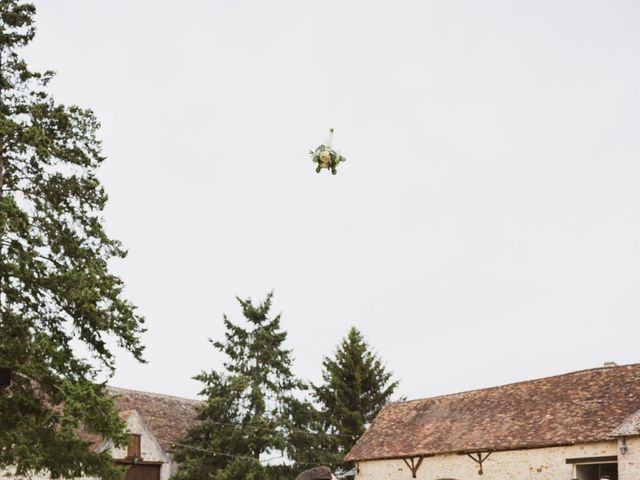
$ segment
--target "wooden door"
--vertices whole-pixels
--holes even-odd
[[[153,465],[138,464],[134,465],[131,465],[126,474],[125,480],[160,480],[160,471],[161,465]]]

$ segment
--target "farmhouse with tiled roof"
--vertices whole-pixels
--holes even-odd
[[[594,369],[485,389],[386,405],[346,458],[357,463],[357,480],[395,480],[416,478],[426,480],[474,478],[479,474],[490,480],[526,479],[547,480],[640,480],[640,364]]]
[[[196,422],[197,408],[202,402],[173,396],[111,387],[107,387],[107,392],[116,398],[117,409],[125,422],[131,439],[127,448],[116,448],[111,440],[80,433],[83,439],[93,444],[93,448],[100,452],[109,451],[114,462],[126,467],[125,480],[168,480],[176,471],[178,467],[173,457],[174,449],[173,445],[186,435],[187,431]],[[14,478],[9,470],[0,472],[0,480],[9,480]],[[51,480],[47,473],[43,473],[30,478],[34,480]],[[83,478],[77,480],[99,480],[92,478]]]
[[[116,463],[128,466],[125,480],[168,480],[178,467],[173,459],[173,443],[181,439],[196,420],[196,409],[201,402],[194,400],[159,394],[109,387],[109,393],[115,396],[118,410],[126,422],[130,437],[129,447],[123,449],[115,448],[109,440],[99,440],[95,442],[99,451],[109,450]]]

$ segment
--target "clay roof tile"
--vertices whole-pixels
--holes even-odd
[[[613,438],[613,431],[627,419],[632,423],[639,419],[629,417],[640,410],[640,364],[593,369],[484,389],[387,405],[379,413],[369,428],[345,458],[352,461],[405,457],[437,454],[520,449],[601,441]]]

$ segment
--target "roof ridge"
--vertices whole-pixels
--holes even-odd
[[[201,400],[193,399],[171,395],[145,391],[112,386],[107,384],[107,388],[112,391],[125,393],[125,392],[137,394],[141,394],[153,397],[160,398],[172,399],[180,401],[187,402],[194,404],[201,404],[204,402]]]
[[[517,381],[495,386],[479,388],[428,397],[424,397],[410,400],[391,402],[386,405],[400,405],[425,401],[426,400],[433,400],[461,395],[482,391],[486,391],[498,389],[511,386],[545,380],[553,378],[565,377],[582,373],[600,370],[608,370],[640,366],[640,363],[631,363],[631,364],[597,367],[553,375],[526,380]]]

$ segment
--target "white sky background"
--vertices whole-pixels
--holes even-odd
[[[222,313],[241,318],[234,296],[260,298],[275,288],[275,311],[281,311],[300,377],[319,379],[322,355],[329,354],[351,324],[359,327],[402,382],[398,393],[413,399],[599,366],[610,360],[625,363],[640,362],[640,2],[634,1],[281,1],[155,1],[37,0],[38,35],[27,55],[33,67],[59,72],[52,88],[59,101],[93,108],[103,124],[101,135],[108,160],[100,173],[111,199],[105,215],[109,232],[128,246],[130,257],[114,266],[147,322],[145,367],[121,353],[114,385],[191,397],[200,389],[190,376],[221,363],[207,339],[222,337]],[[335,145],[348,157],[336,176],[315,172],[307,151],[322,142],[329,127],[336,127]]]

